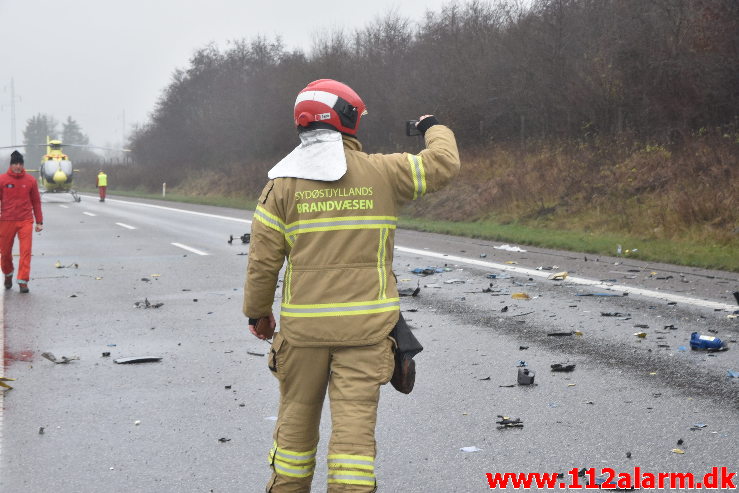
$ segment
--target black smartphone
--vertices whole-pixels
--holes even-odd
[[[417,129],[416,125],[420,122],[417,120],[410,120],[406,121],[406,135],[410,137],[411,136],[416,136],[421,135],[421,132]]]

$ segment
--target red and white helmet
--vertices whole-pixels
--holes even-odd
[[[297,127],[307,127],[314,122],[329,125],[341,132],[352,135],[356,135],[361,117],[367,113],[365,105],[357,93],[348,86],[340,82],[330,79],[322,79],[311,82],[297,96],[294,108],[294,120]]]

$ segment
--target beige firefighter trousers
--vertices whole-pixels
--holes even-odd
[[[327,493],[349,492],[364,493],[376,491],[376,481],[374,472],[376,415],[381,386],[391,379],[394,367],[393,341],[390,337],[375,345],[355,347],[292,347],[278,331],[274,337],[269,359],[270,369],[279,381],[281,395],[278,418],[273,435],[274,442],[268,458],[274,472],[265,490],[269,493],[310,493],[316,461],[316,450],[319,439],[319,426],[324,398],[328,387],[332,422],[332,431],[328,449],[328,484]]]

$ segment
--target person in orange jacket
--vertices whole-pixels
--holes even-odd
[[[19,240],[20,254],[17,282],[21,293],[29,293],[28,282],[30,278],[30,269],[32,245],[32,235],[35,220],[35,231],[40,232],[43,228],[43,218],[39,191],[37,181],[25,172],[23,155],[16,150],[11,155],[10,166],[8,172],[0,176],[0,265],[4,276],[4,287],[9,290],[12,286],[12,278],[14,271],[12,252],[14,240],[17,234]]]

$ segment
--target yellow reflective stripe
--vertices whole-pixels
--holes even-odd
[[[354,484],[361,485],[367,485],[374,486],[376,482],[374,473],[356,471],[330,470],[328,474],[328,483]]]
[[[270,459],[275,458],[276,460],[280,460],[297,464],[306,463],[311,463],[315,461],[315,458],[317,449],[315,448],[309,451],[299,452],[288,450],[277,446],[276,442],[274,442],[270,454]]]
[[[427,186],[426,184],[425,169],[423,165],[423,161],[421,156],[413,155],[408,154],[408,159],[410,164],[414,190],[413,199],[414,200],[425,195]]]
[[[346,316],[376,313],[399,310],[399,298],[389,298],[382,300],[375,300],[363,302],[337,303],[300,305],[284,303],[281,308],[281,316],[294,317],[305,317]]]
[[[277,474],[293,477],[298,477],[300,478],[312,476],[314,472],[314,465],[301,466],[284,463],[282,463],[279,461],[275,461],[273,464],[274,469]]]
[[[295,239],[295,235],[286,235],[286,239],[288,244],[291,248],[294,247]]]
[[[284,278],[284,291],[283,298],[286,303],[289,303],[291,296],[291,285],[293,266],[290,257],[288,257],[288,261]]]
[[[387,281],[386,266],[386,245],[388,234],[388,228],[384,228],[380,230],[378,251],[377,260],[377,264],[379,279],[379,290],[378,299],[386,299],[386,285]]]
[[[347,216],[343,217],[338,217],[302,220],[291,223],[286,226],[286,234],[296,234],[321,231],[328,231],[352,229],[378,229],[385,228],[396,229],[397,225],[397,217],[393,216]]]
[[[253,218],[255,218],[267,226],[280,232],[284,234],[285,232],[285,225],[283,221],[278,217],[270,213],[259,204],[256,208]]]

